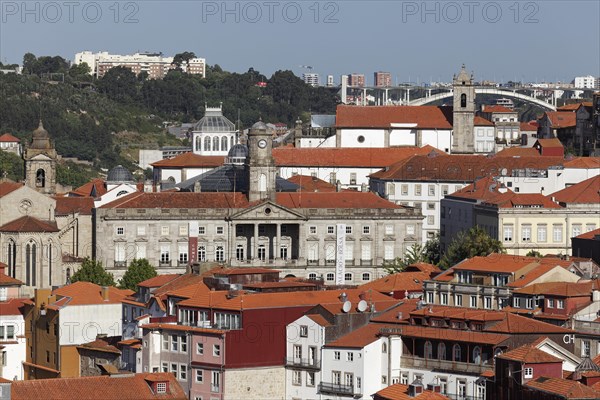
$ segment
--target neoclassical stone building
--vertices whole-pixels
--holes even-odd
[[[129,262],[135,258],[146,258],[153,264],[159,266],[159,273],[183,271],[192,262],[217,262],[233,266],[272,267],[297,277],[322,278],[329,284],[341,280],[348,284],[371,280],[382,274],[381,264],[398,256],[420,239],[423,216],[419,210],[394,204],[369,192],[344,191],[338,192],[302,192],[289,182],[276,176],[272,155],[272,143],[265,124],[259,121],[251,128],[248,139],[248,149],[244,152],[239,145],[232,147],[225,166],[201,175],[180,188],[188,192],[134,193],[122,197],[95,210],[94,255],[118,278],[124,273]]]

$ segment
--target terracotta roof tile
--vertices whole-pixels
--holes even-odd
[[[331,326],[331,325],[324,317],[319,314],[308,314],[307,317],[309,318],[319,325],[323,327]]]
[[[412,399],[421,400],[446,400],[450,398],[446,396],[429,390],[425,390],[420,394],[414,397],[413,397],[408,394],[409,386],[401,384],[394,384],[375,393],[374,398],[384,400],[414,400]]]
[[[413,337],[426,339],[445,340],[450,340],[456,342],[486,344],[499,344],[509,339],[512,335],[475,331],[448,329],[442,329],[435,327],[430,327],[410,325],[403,325],[395,329],[402,329],[400,334],[404,337]]]
[[[474,125],[477,126],[494,126],[494,122],[490,121],[487,119],[480,116],[475,116],[474,119]]]
[[[383,312],[378,315],[371,318],[371,322],[380,322],[394,324],[407,324],[410,317],[410,313],[417,309],[417,303],[421,300],[414,298],[416,299],[402,299],[400,303],[386,311]]]
[[[388,294],[393,292],[402,291],[402,292],[406,291],[411,292],[423,290],[423,281],[430,279],[430,274],[426,272],[401,272],[386,276],[359,286],[358,288],[365,290],[372,289],[382,293]]]
[[[541,156],[538,150],[532,147],[508,147],[496,153],[496,157],[541,157]]]
[[[489,176],[477,179],[472,183],[453,193],[447,196],[453,198],[459,198],[481,200],[491,200],[504,193],[514,193],[509,189],[505,188],[504,185],[497,181],[495,176],[489,174]]]
[[[94,199],[91,197],[55,197],[56,203],[55,215],[69,215],[74,213],[78,213],[82,215],[91,215],[94,207]]]
[[[223,165],[225,160],[225,156],[210,156],[198,155],[192,152],[187,152],[174,157],[173,158],[161,160],[151,164],[149,164],[156,168],[190,168],[194,167],[199,168],[205,167],[206,168],[215,168]]]
[[[562,268],[566,269],[568,267],[564,265],[541,264],[528,272],[523,276],[516,279],[515,281],[511,282],[507,285],[508,287],[521,288],[529,284],[555,268]]]
[[[556,394],[566,399],[596,399],[600,398],[600,393],[592,388],[584,385],[577,381],[569,380],[560,378],[538,377],[538,378],[528,381],[525,385],[531,388],[544,392]]]
[[[18,138],[9,133],[5,133],[1,135],[0,136],[0,142],[19,142],[22,141]]]
[[[520,131],[524,132],[525,131],[530,131],[528,132],[534,131],[532,132],[537,132],[539,124],[535,121],[531,122],[532,121],[528,122],[520,122]]]
[[[487,256],[478,256],[467,259],[453,267],[452,270],[466,270],[492,272],[516,272],[528,266],[537,265],[570,265],[570,262],[558,259],[538,259],[534,257],[519,256],[506,254],[493,253]]]
[[[553,197],[559,202],[569,204],[575,203],[582,204],[600,204],[600,175],[595,176],[556,192],[550,196]]]
[[[69,193],[70,195],[75,196],[85,197],[89,196],[94,197],[99,197],[103,195],[107,192],[105,185],[105,181],[99,178],[95,178],[89,182],[77,188]]]
[[[539,193],[519,193],[505,192],[489,198],[483,204],[495,205],[499,208],[531,208],[558,209],[562,207],[553,201],[549,196],[545,196]]]
[[[518,361],[524,363],[532,364],[543,363],[562,363],[563,360],[550,354],[543,351],[535,347],[529,345],[525,345],[509,351],[498,356],[500,358],[509,360]]]
[[[85,343],[76,347],[81,349],[97,351],[110,353],[121,354],[121,352],[116,346],[119,342],[120,336],[115,337],[99,338],[91,342]]]
[[[484,105],[482,108],[482,112],[487,113],[517,113],[517,111],[511,109],[500,105]]]
[[[422,262],[415,262],[417,263],[413,263],[406,267],[405,271],[407,272],[416,271],[426,272],[429,274],[436,273],[440,273],[442,272],[440,268],[433,264]]]
[[[0,286],[19,286],[23,285],[23,282],[8,275],[4,272],[8,268],[7,264],[0,262]]]
[[[80,281],[54,290],[52,294],[57,296],[57,302],[52,305],[58,305],[58,306],[102,304],[112,304],[121,303],[122,300],[135,292],[125,289],[120,289],[113,287],[108,287],[108,300],[104,300],[102,296],[102,287],[93,283]]]
[[[225,268],[216,270],[212,272],[212,275],[217,276],[242,275],[257,274],[268,274],[279,273],[280,271],[272,269],[262,268],[248,268],[241,267],[237,268]]]
[[[599,235],[600,235],[600,228],[593,230],[582,234],[576,237],[578,239],[588,239],[595,240],[595,237]]]
[[[71,378],[44,379],[38,380],[16,381],[12,382],[11,389],[12,400],[48,399],[65,400],[140,400],[161,399],[184,400],[188,398],[172,373],[163,373],[145,374],[136,374]],[[168,382],[169,392],[161,395],[153,393],[150,384],[152,382]]]
[[[19,183],[8,180],[0,182],[0,198],[24,186],[24,184],[23,183]]]
[[[595,280],[594,281],[580,282],[550,282],[538,283],[514,290],[514,293],[523,294],[540,294],[564,297],[589,297],[593,289],[593,288],[600,289],[599,281]]]
[[[362,348],[375,341],[379,338],[381,330],[387,328],[394,326],[388,326],[384,324],[369,323],[343,336],[336,340],[325,345],[325,347],[332,348],[332,347],[355,348]]]
[[[180,274],[163,274],[143,281],[137,284],[141,287],[147,287],[151,288],[160,287],[176,279],[182,275]]]
[[[151,323],[140,326],[145,329],[153,330],[157,329],[173,331],[193,332],[200,333],[205,333],[219,335],[226,333],[226,331],[217,329],[196,327],[184,325],[172,324]]]
[[[301,192],[277,193],[276,198],[276,203],[288,208],[354,208],[377,209],[402,209],[403,207],[380,197],[372,192],[363,192],[346,191],[333,193],[323,192]]]
[[[415,124],[417,128],[423,129],[425,128],[452,129],[452,107],[424,106],[358,106],[338,105],[336,112],[336,128],[389,128],[393,123],[402,124]]]
[[[46,232],[58,232],[59,230],[55,221],[43,221],[31,216],[24,216],[17,219],[7,223],[0,227],[0,232],[22,232],[20,233],[39,232],[41,233]]]
[[[357,148],[306,148],[283,147],[273,149],[273,156],[278,167],[298,167],[302,166],[311,167],[351,167],[374,168],[383,168],[411,156],[421,154],[428,154],[433,151],[442,152],[430,146],[422,147]]]
[[[558,111],[554,112],[548,111],[544,113],[550,121],[552,128],[561,128],[576,127],[576,113],[572,112],[562,112]]]
[[[295,175],[287,179],[289,181],[300,186],[302,191],[315,192],[336,192],[336,186],[329,183],[314,176]]]
[[[561,111],[562,112],[567,111],[571,111],[571,112],[575,111],[581,106],[587,107],[591,107],[592,106],[592,102],[579,102],[581,103],[576,103],[564,105],[560,107],[557,107],[557,111]]]
[[[101,208],[196,208],[200,209],[207,208],[243,208],[248,205],[248,201],[245,195],[241,193],[211,193],[205,192],[201,193],[179,192],[169,192],[149,193],[135,192],[124,196],[102,206]]]
[[[30,304],[29,299],[23,298],[14,298],[4,301],[0,302],[0,316],[11,316],[22,315],[20,308],[25,304]]]
[[[593,169],[600,169],[600,157],[575,157],[575,158],[565,161],[564,166],[566,168],[572,168]]]

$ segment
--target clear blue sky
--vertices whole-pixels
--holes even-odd
[[[20,64],[24,53],[31,52],[37,55],[59,55],[72,60],[75,53],[84,50],[129,54],[138,51],[160,51],[169,55],[188,50],[227,70],[243,72],[252,67],[268,76],[278,69],[289,69],[300,75],[304,70],[299,66],[309,65],[323,78],[331,73],[338,83],[340,74],[356,72],[365,74],[369,84],[376,70],[390,71],[396,82],[449,81],[462,63],[475,72],[476,79],[542,81],[571,81],[575,75],[600,75],[600,1],[582,1],[413,1],[238,1],[87,1],[25,2],[0,0],[0,61]]]

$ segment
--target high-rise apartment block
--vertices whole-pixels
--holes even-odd
[[[319,85],[319,74],[315,73],[303,73],[302,78],[305,83],[314,87],[320,86]]]
[[[364,74],[360,74],[355,73],[348,75],[348,85],[351,86],[360,87],[364,87],[365,85],[365,78]]]
[[[150,79],[162,79],[168,72],[168,71],[177,67],[174,63],[174,57],[165,57],[160,53],[136,53],[132,55],[116,55],[103,52],[93,53],[89,51],[84,51],[75,55],[74,63],[79,64],[83,62],[87,63],[91,69],[91,74],[99,78],[103,76],[107,71],[114,67],[121,66],[129,68],[137,75],[143,72],[147,72]],[[204,58],[194,58],[181,64],[180,68],[185,72],[196,75],[205,76],[205,72],[206,62]]]
[[[377,87],[390,87],[392,82],[391,77],[391,73],[387,72],[383,72],[379,71],[381,72],[375,72],[374,75],[374,85]]]

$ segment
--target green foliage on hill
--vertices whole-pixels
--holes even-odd
[[[83,262],[80,269],[75,272],[71,278],[71,282],[74,283],[80,281],[90,282],[102,286],[114,286],[115,283],[113,274],[106,272],[100,261],[93,260],[87,257]]]
[[[0,150],[0,178],[4,177],[6,172],[6,177],[14,181],[19,181],[23,179],[24,173],[24,164],[21,158],[15,154],[8,152]]]

